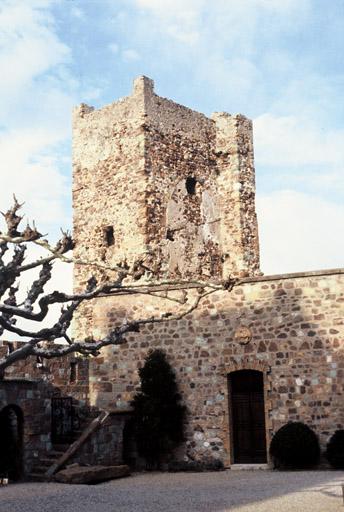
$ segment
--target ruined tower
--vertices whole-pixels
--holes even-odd
[[[255,200],[255,182],[253,158],[252,123],[245,116],[216,113],[210,118],[155,94],[152,80],[143,76],[134,80],[133,94],[98,110],[83,104],[75,109],[73,120],[73,174],[74,235],[76,240],[76,255],[88,260],[96,260],[115,264],[125,259],[129,264],[140,255],[147,265],[158,278],[197,278],[203,280],[242,275],[256,275],[259,271],[259,254]],[[84,269],[75,267],[75,286],[84,285]]]
[[[259,271],[259,255],[255,201],[255,186],[251,121],[242,116],[218,113],[208,117],[156,95],[151,79],[139,77],[130,96],[97,110],[82,104],[74,113],[73,165],[74,169],[74,235],[76,242],[75,256],[112,265],[125,260],[130,264],[140,256],[156,279],[179,277],[188,280],[216,280],[234,276],[250,276],[238,283],[232,291],[222,290],[208,296],[189,315],[161,323],[142,323],[139,332],[128,333],[121,344],[104,348],[98,356],[89,360],[89,402],[99,408],[126,415],[139,384],[138,371],[150,349],[159,348],[164,350],[175,371],[180,393],[188,411],[184,445],[178,455],[185,461],[220,459],[224,464],[266,462],[271,435],[288,421],[304,421],[316,431],[324,446],[332,429],[343,427],[343,317],[338,309],[343,302],[343,270],[262,277]],[[78,339],[105,337],[124,321],[157,317],[176,308],[167,295],[150,296],[138,293],[100,297],[82,304],[75,317],[74,336]],[[91,269],[75,264],[75,288],[84,288]],[[197,290],[189,289],[188,296],[196,295]],[[250,418],[244,425],[239,418]]]

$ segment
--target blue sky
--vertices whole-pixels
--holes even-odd
[[[0,154],[2,181],[0,192],[1,211],[9,205],[13,190],[24,201],[30,218],[35,218],[40,227],[55,237],[60,226],[71,227],[71,108],[82,101],[98,108],[130,93],[134,76],[144,74],[154,79],[157,93],[207,114],[217,111],[240,112],[253,119],[257,178],[257,204],[261,243],[262,270],[267,273],[309,270],[343,266],[344,184],[344,71],[343,67],[344,1],[338,0],[170,0],[0,0],[0,63],[3,75],[0,85]]]

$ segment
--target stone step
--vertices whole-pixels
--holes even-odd
[[[71,446],[69,445],[73,443],[67,443],[63,444],[54,444],[53,447],[53,452],[59,452],[61,454],[65,452],[65,451]],[[51,453],[50,451],[49,453]]]
[[[28,477],[29,481],[45,481],[50,480],[45,475],[48,469],[56,463],[56,462],[70,447],[82,434],[84,430],[92,421],[92,417],[89,417],[81,422],[77,430],[74,431],[73,436],[70,443],[53,444],[53,449],[49,451],[46,455],[37,461]]]
[[[246,463],[241,464],[237,463],[235,464],[231,464],[230,469],[236,471],[234,470],[242,471],[249,470],[247,471],[262,470],[268,470],[269,468],[268,464],[264,463],[250,463],[244,464]]]
[[[69,449],[71,444],[79,438],[82,434],[85,428],[89,425],[93,418],[89,418],[86,420],[81,422],[78,429],[73,432],[73,438],[69,444],[68,443],[54,444],[53,449],[48,452],[45,456],[40,459],[36,461],[36,463],[28,477],[29,481],[46,481],[50,479],[45,476],[46,471]]]
[[[54,449],[49,451],[48,455],[55,458],[59,458],[64,452],[64,450],[61,451],[61,450]]]
[[[43,457],[38,460],[36,460],[33,468],[33,472],[41,473],[43,471],[45,472],[48,468],[52,466],[63,454],[65,452],[59,451],[51,451],[47,453],[45,457]]]
[[[38,465],[33,467],[33,473],[38,475],[39,474],[43,475],[46,472],[47,468],[47,467],[42,466]]]
[[[55,463],[58,458],[59,457],[46,457],[48,458],[43,458],[38,461],[37,462],[37,466],[46,467],[48,467]]]

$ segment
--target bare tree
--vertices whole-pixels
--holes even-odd
[[[197,308],[202,299],[219,290],[226,289],[230,291],[237,282],[230,278],[224,282],[211,282],[174,280],[156,281],[139,256],[130,268],[125,261],[116,266],[111,266],[95,261],[83,261],[68,255],[75,245],[69,232],[62,232],[62,237],[55,245],[51,245],[37,229],[34,223],[21,230],[20,226],[23,219],[18,213],[22,206],[14,196],[14,205],[4,214],[6,230],[0,233],[0,336],[4,337],[6,331],[26,340],[26,342],[0,359],[0,372],[17,361],[21,360],[33,355],[47,358],[60,357],[74,352],[86,355],[97,355],[102,346],[124,344],[126,333],[139,332],[141,325],[159,323],[182,318]],[[74,314],[81,303],[109,294],[113,296],[117,294],[143,294],[167,299],[178,305],[177,312],[165,311],[161,315],[130,321],[126,320],[101,339],[72,339],[68,332]],[[86,265],[88,269],[102,268],[115,276],[112,281],[99,283],[91,274],[84,292],[70,294],[58,291],[47,293],[44,290],[52,275],[53,265],[57,260],[69,264]],[[34,269],[39,273],[37,279],[33,279],[24,299],[18,300],[20,286],[19,281],[23,274]],[[46,252],[46,256],[27,262],[28,249],[30,245],[42,247]],[[52,325],[42,327],[39,323],[46,322],[49,310],[55,305],[62,305],[60,311]],[[182,298],[177,298],[168,292],[177,289],[182,290]],[[20,328],[19,324],[22,319],[29,321],[31,328]],[[197,293],[189,294],[189,289],[195,289]],[[63,344],[55,344],[55,340],[63,340]]]

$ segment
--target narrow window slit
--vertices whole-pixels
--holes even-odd
[[[171,240],[169,241],[174,241],[174,234],[172,230],[171,229],[167,229],[166,235],[166,239]]]
[[[185,184],[187,192],[190,195],[194,195],[196,190],[196,179],[193,177],[188,177],[186,180]]]
[[[77,362],[73,361],[71,362],[70,363],[70,383],[76,383],[77,381]]]
[[[113,226],[107,226],[109,227],[105,227],[103,231],[105,244],[109,247],[113,245],[114,245],[115,241],[114,235],[114,231]]]

